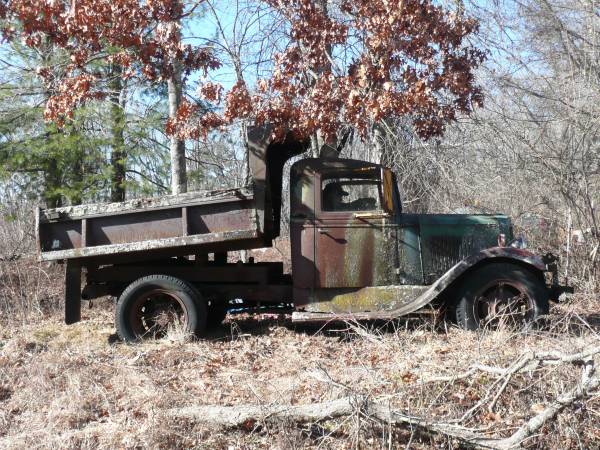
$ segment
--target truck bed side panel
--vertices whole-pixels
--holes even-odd
[[[196,247],[242,240],[256,240],[257,247],[261,245],[253,196],[247,192],[236,191],[226,195],[214,195],[208,196],[198,193],[196,197],[187,194],[182,197],[173,196],[169,202],[163,198],[140,203],[138,208],[130,203],[105,205],[106,214],[96,205],[90,208],[76,207],[39,211],[38,228],[41,260],[74,259],[162,250],[163,254],[171,248],[178,254],[183,247]]]

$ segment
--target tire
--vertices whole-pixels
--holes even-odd
[[[486,327],[500,328],[507,325],[513,328],[520,328],[539,321],[541,317],[549,313],[549,294],[542,277],[525,267],[511,263],[494,263],[479,268],[468,274],[458,289],[455,310],[457,324],[461,327],[468,330],[475,330]]]
[[[115,318],[117,333],[124,342],[137,342],[141,340],[150,338],[163,337],[171,326],[178,322],[183,328],[184,334],[199,335],[206,329],[207,313],[207,307],[199,292],[190,284],[175,277],[164,275],[151,275],[139,279],[130,284],[123,292],[119,298],[116,307]]]

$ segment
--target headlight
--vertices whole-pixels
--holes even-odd
[[[520,235],[519,237],[515,239],[510,243],[510,247],[514,248],[525,249],[527,248],[527,243],[526,239],[524,235]]]
[[[506,235],[503,233],[502,233],[498,235],[497,239],[497,243],[498,247],[506,247]]]

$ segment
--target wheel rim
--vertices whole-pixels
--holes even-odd
[[[170,329],[180,328],[187,329],[188,320],[187,309],[182,299],[174,292],[161,289],[154,289],[139,296],[133,304],[130,311],[130,321],[134,334],[141,338],[157,338],[164,337]]]
[[[527,293],[525,286],[519,283],[509,280],[497,280],[481,288],[475,295],[475,299],[473,307],[475,319],[480,328],[486,327],[501,328],[518,328],[531,321],[534,315],[534,304],[533,300]]]

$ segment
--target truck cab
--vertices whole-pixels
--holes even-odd
[[[348,290],[370,286],[383,286],[397,284],[402,281],[420,285],[417,273],[408,266],[404,281],[400,275],[397,246],[398,225],[402,216],[400,199],[395,176],[392,171],[379,165],[356,160],[340,159],[335,160],[307,159],[297,163],[291,168],[290,183],[290,226],[292,254],[292,268],[296,302],[302,304],[306,302],[309,292],[336,289]],[[418,248],[414,256],[418,264]]]
[[[512,227],[508,217],[502,215],[414,214],[403,212],[396,175],[388,168],[368,162],[348,159],[317,159],[301,160],[292,166],[290,177],[290,224],[294,305],[298,312],[294,316],[295,320],[316,319],[330,315],[345,317],[387,318],[392,312],[415,310],[437,297],[483,260],[533,262],[533,255],[504,245],[512,240]],[[537,272],[546,270],[545,263],[536,259]]]

